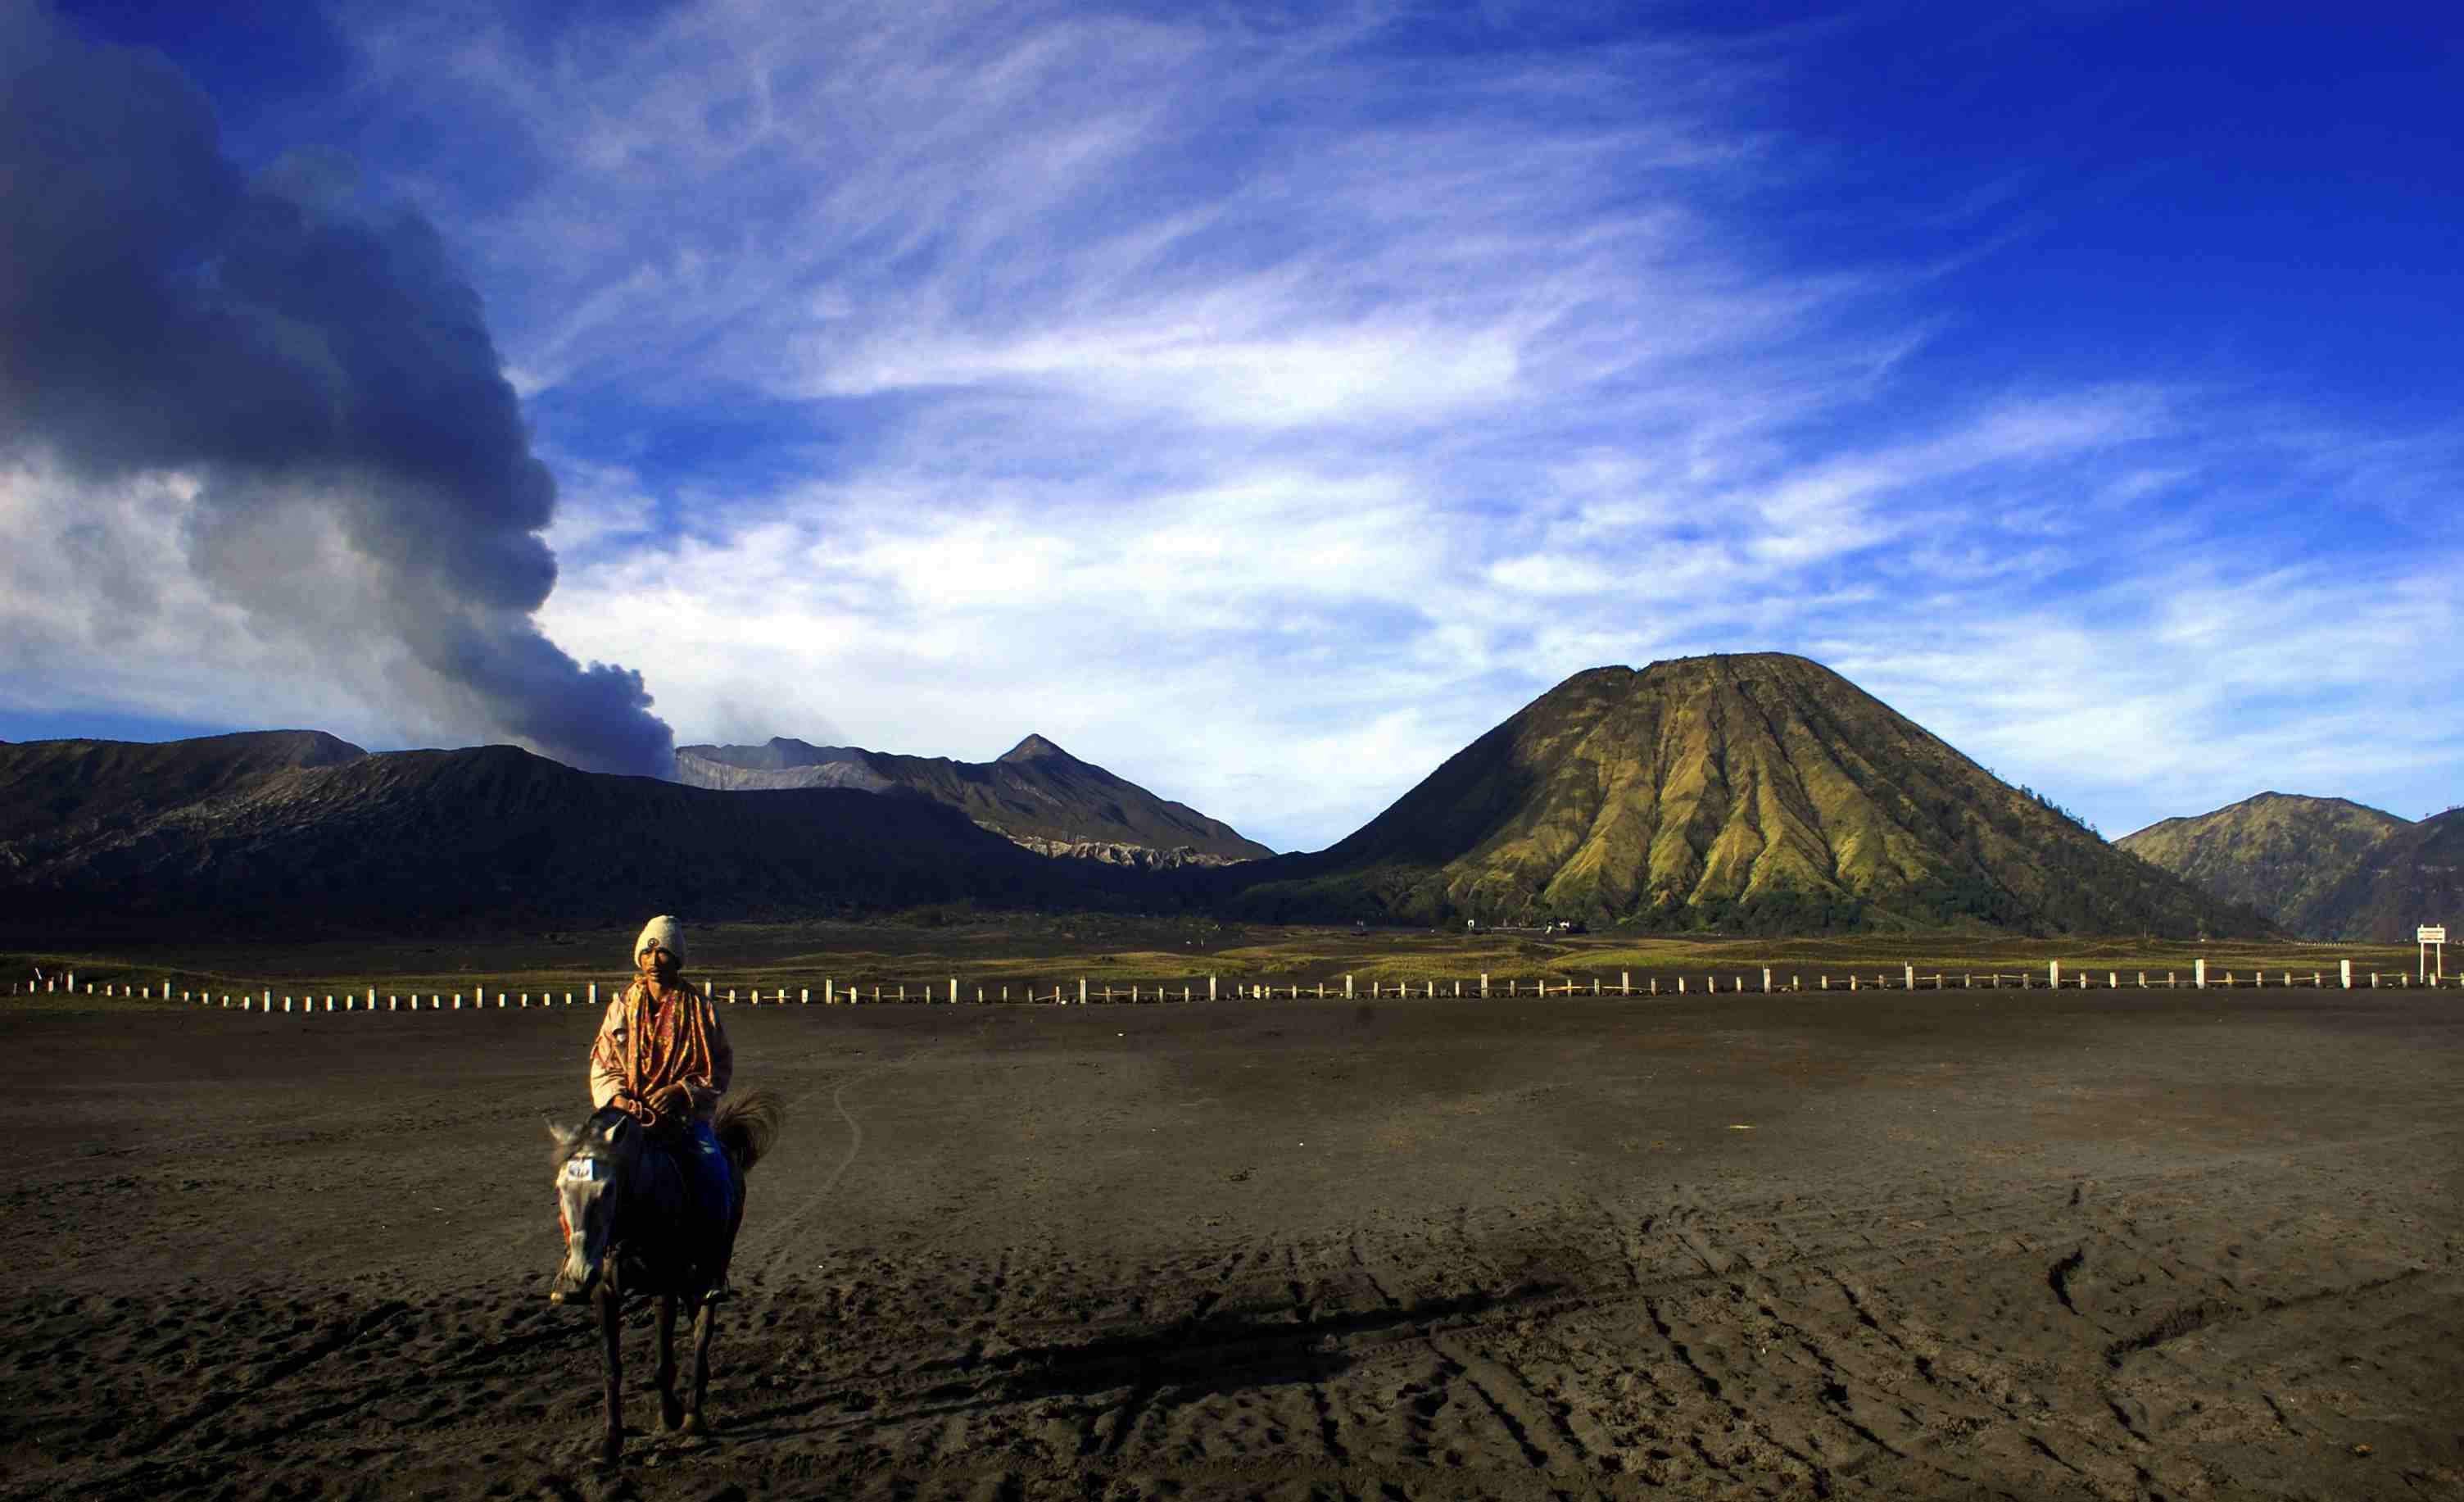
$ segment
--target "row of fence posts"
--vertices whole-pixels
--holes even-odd
[[[1107,983],[1097,989],[1083,976],[1076,982],[1076,1004],[1192,1002],[1198,999],[1194,981],[1180,983],[1177,999],[1167,984],[1116,986]],[[1529,982],[1529,996],[1661,995],[1660,976],[1646,977],[1646,986],[1638,993],[1629,971],[1621,971],[1613,989],[1596,976],[1590,979],[1587,993],[1582,982]],[[1330,998],[1330,983],[1322,981],[1309,984],[1237,982],[1231,989],[1235,999],[1273,1000],[1281,993],[1292,1000]],[[919,998],[911,998],[906,984],[870,986],[871,1004],[956,1003],[965,999],[959,981],[955,975],[937,999],[931,983],[924,984]],[[576,992],[510,992],[500,988],[494,993],[494,1009],[567,1006],[575,1005]],[[1934,989],[1950,989],[1948,972],[1920,975],[1912,964],[1904,964],[1899,978],[1878,971],[1869,978],[1873,988],[1919,990],[1929,982]],[[2265,971],[2252,971],[2246,981],[2228,969],[2212,980],[2206,960],[2195,961],[2189,983],[2195,989],[2271,984]],[[2029,973],[1962,972],[1959,989],[2003,988],[2007,982],[2026,990],[2039,984]],[[1367,990],[1371,998],[1441,997],[1440,982],[1433,980],[1418,983],[1370,982]],[[322,1011],[380,1010],[374,985],[360,993],[334,994],[322,996]],[[166,979],[159,986],[103,983],[99,995],[143,1000],[170,999],[171,987]],[[2094,972],[2082,968],[2066,980],[2062,961],[2049,961],[2042,985],[2047,988],[2092,988]],[[863,1005],[867,999],[863,987],[824,978],[822,1005]],[[1483,999],[1522,996],[1525,983],[1511,978],[1492,985],[1491,976],[1482,973],[1470,994]],[[1032,983],[1022,983],[1020,1000],[1025,1003],[1068,1005],[1072,999],[1065,983],[1055,983],[1050,993],[1039,993]],[[178,996],[184,1004],[232,1008],[233,995],[182,990]],[[1772,966],[1760,968],[1761,992],[1802,991],[1802,973],[1791,973],[1784,987],[1776,983]],[[974,986],[972,999],[979,1004],[1011,1002],[1010,983]],[[267,987],[255,995],[239,994],[237,1010],[275,1011],[274,991]],[[434,992],[425,996],[426,1010],[464,1010],[464,994]],[[2148,971],[2135,971],[2135,988],[2180,988],[2179,972],[2166,971],[2161,982],[2152,981]],[[423,1010],[422,995],[386,994],[383,1010]],[[74,972],[39,982],[42,992],[78,992]],[[2444,984],[2444,976],[2416,977],[2398,971],[2388,978],[2398,986]],[[2357,984],[2352,961],[2340,961],[2338,985],[2348,990]],[[2106,970],[2102,984],[2111,990],[2132,987],[2122,971]],[[479,985],[471,992],[469,1005],[474,1009],[489,1007],[491,992]],[[738,989],[705,987],[714,1000],[737,1005]],[[1868,983],[1862,972],[1843,976],[1844,989],[1855,993]],[[1722,976],[1704,975],[1701,994],[1720,994]],[[1345,1000],[1357,996],[1353,975],[1344,975],[1338,995]],[[1733,994],[1746,992],[1747,975],[1731,974],[1726,990]],[[590,982],[583,994],[583,1005],[597,1007],[600,985]],[[771,1005],[789,1005],[788,991],[781,986],[768,994]],[[1219,977],[1205,979],[1205,1000],[1220,999]],[[1687,995],[1689,977],[1679,975],[1669,995]],[[763,1005],[764,991],[751,987],[743,998],[750,1005]],[[300,1011],[319,1010],[318,996],[297,998]],[[2288,987],[2301,983],[2288,969],[2273,983]],[[1820,973],[1816,990],[1835,990],[1831,974]],[[811,988],[801,988],[794,1005],[811,1005]],[[2306,983],[2325,987],[2324,971],[2313,971]],[[2366,985],[2379,988],[2384,979],[2379,972],[2366,972]],[[1464,981],[1451,981],[1451,996],[1466,995]],[[296,998],[285,995],[279,1009],[292,1012]],[[34,993],[36,983],[22,983],[24,993]],[[84,995],[96,995],[96,983],[87,983]]]

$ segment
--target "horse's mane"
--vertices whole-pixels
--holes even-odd
[[[610,1117],[627,1117],[627,1112],[612,1103],[597,1110],[570,1134],[560,1129],[553,1138],[550,1158],[551,1167],[560,1167],[588,1141],[601,1134],[600,1130]]]
[[[784,1103],[775,1092],[761,1088],[722,1102],[713,1118],[713,1130],[723,1147],[735,1153],[740,1172],[748,1172],[771,1148],[784,1116]]]
[[[713,1118],[713,1130],[723,1147],[736,1155],[739,1172],[747,1172],[769,1152],[784,1117],[784,1103],[775,1091],[761,1089],[749,1092],[740,1097],[723,1100]],[[612,1104],[599,1109],[571,1134],[559,1133],[552,1145],[551,1166],[561,1166],[611,1122],[631,1119],[622,1108]]]

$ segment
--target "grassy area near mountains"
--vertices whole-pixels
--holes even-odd
[[[1465,982],[1616,983],[1620,970],[1671,989],[1677,976],[1757,977],[1763,964],[1786,973],[1896,976],[1910,962],[1925,973],[2028,973],[2041,982],[2048,961],[2062,961],[2066,972],[2178,973],[2185,983],[2202,957],[2213,973],[2336,974],[2338,960],[2352,959],[2358,971],[2410,972],[2412,946],[2135,939],[2013,939],[1966,931],[1784,939],[1716,935],[1660,939],[1227,922],[1208,918],[1097,914],[991,914],[935,908],[877,920],[695,926],[690,972],[717,988],[820,990],[821,981],[943,991],[953,975],[967,988],[1074,986],[1077,977],[1116,987],[1245,983],[1338,986],[1347,972],[1357,985]],[[0,979],[21,982],[36,962],[52,976],[73,967],[83,983],[238,994],[272,987],[277,995],[470,993],[476,985],[559,995],[619,983],[633,927],[620,929],[483,939],[440,934],[417,939],[309,942],[193,941],[77,951],[0,950]],[[66,1005],[66,999],[19,996],[6,1005]]]

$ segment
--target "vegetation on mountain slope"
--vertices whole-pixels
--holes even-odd
[[[1799,656],[1757,654],[1682,659],[1579,673],[1463,749],[1364,828],[1326,851],[1240,869],[1240,909],[1259,916],[1348,914],[1437,922],[1527,922],[1557,918],[1664,928],[1770,933],[1973,925],[2034,933],[2259,934],[2270,927],[2257,914],[2214,900],[2173,875],[2119,851],[2039,798],[2013,787],[1833,672]]]
[[[2280,925],[2308,937],[2342,937],[2311,930],[2301,915],[2321,905],[2345,881],[2365,853],[2411,825],[2398,816],[2345,800],[2266,792],[2202,815],[2168,819],[2118,839],[2115,846],[2171,872],[2221,899],[2252,906]]]
[[[2291,916],[2296,931],[2323,938],[2397,944],[2411,942],[2419,925],[2445,925],[2464,942],[2464,808],[2453,808],[2431,818],[2399,827],[2357,856],[2334,884],[2308,900]]]

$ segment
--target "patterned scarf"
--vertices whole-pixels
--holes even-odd
[[[648,1124],[651,1121],[647,1103],[669,1085],[683,1082],[710,1083],[715,1070],[706,1024],[708,1014],[701,993],[685,982],[672,983],[664,1001],[653,1001],[646,982],[637,978],[624,996],[624,1037],[622,1043],[603,1031],[594,1047],[599,1066],[616,1072],[630,1099],[620,1097],[619,1103]]]

